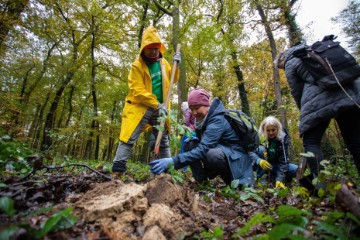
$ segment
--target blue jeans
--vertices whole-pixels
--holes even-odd
[[[353,157],[354,162],[360,174],[360,108],[355,108],[350,110],[340,113],[338,115],[335,119],[341,131],[341,134],[346,145]],[[311,129],[307,131],[303,134],[303,144],[305,152],[312,152],[316,157],[307,158],[307,162],[311,172],[312,173],[317,176],[320,169],[322,169],[320,163],[324,158],[323,154],[321,150],[321,140],[329,124],[331,119],[329,119],[319,124]]]
[[[287,170],[285,173],[285,181],[287,182],[291,182],[292,178],[296,177],[297,169],[298,169],[298,165],[290,163],[287,166]],[[279,164],[270,163],[272,164],[272,170],[269,171],[270,175],[270,180],[273,182],[275,182],[275,178],[276,174],[279,170]],[[265,147],[261,145],[255,152],[260,158],[265,159],[264,157]],[[267,171],[263,170],[259,165],[257,168],[257,178],[261,178]]]

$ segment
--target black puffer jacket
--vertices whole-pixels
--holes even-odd
[[[302,63],[301,59],[293,56],[293,52],[299,48],[303,48],[303,45],[299,45],[289,49],[285,53],[285,69],[287,80],[290,86],[292,95],[298,107],[301,111],[299,129],[300,135],[324,121],[335,117],[340,112],[348,110],[357,106],[343,91],[340,87],[335,89],[325,90],[316,85],[308,83],[310,82],[314,82],[314,79]],[[346,91],[351,97],[355,101],[360,105],[360,76],[358,78],[344,87]]]

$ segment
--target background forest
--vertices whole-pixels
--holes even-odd
[[[257,126],[268,114],[277,116],[289,132],[291,139],[291,161],[298,164],[302,151],[302,143],[298,131],[299,112],[291,95],[284,73],[274,66],[273,61],[277,53],[300,42],[311,44],[298,24],[298,15],[303,0],[39,0],[1,0],[0,6],[0,239],[302,239],[357,239],[360,235],[359,176],[343,143],[336,124],[332,122],[324,137],[325,170],[318,180],[323,183],[313,196],[305,196],[298,183],[281,190],[258,182],[256,188],[234,189],[215,177],[210,183],[198,184],[194,182],[189,171],[169,169],[169,173],[154,177],[147,163],[151,157],[148,144],[149,133],[144,133],[137,142],[126,173],[120,180],[112,179],[109,169],[118,143],[124,99],[128,92],[127,79],[131,64],[138,54],[143,30],[151,24],[157,28],[167,48],[165,58],[171,62],[176,44],[181,44],[180,80],[173,90],[171,119],[172,125],[171,141],[173,154],[178,152],[179,145],[178,134],[184,131],[179,107],[193,88],[202,87],[223,101],[226,107],[240,109],[255,119]],[[343,44],[359,61],[360,57],[360,0],[336,0],[348,2],[348,6],[332,19],[332,23],[340,25],[348,42]]]
[[[246,0],[242,1],[228,0],[121,0],[79,0],[75,1],[57,0],[5,0],[0,3],[0,132],[1,136],[7,135],[39,151],[64,158],[100,160],[111,162],[117,145],[122,110],[127,90],[127,76],[132,62],[138,53],[143,30],[150,24],[158,28],[167,48],[166,58],[171,61],[175,45],[180,43],[182,55],[180,82],[174,89],[172,101],[173,109],[178,111],[181,102],[186,101],[188,91],[196,87],[203,87],[223,100],[226,107],[241,109],[253,117],[258,125],[266,115],[277,115],[289,131],[292,141],[293,162],[297,162],[302,149],[297,127],[299,112],[292,98],[283,72],[274,67],[273,60],[277,53],[301,41],[307,42],[297,22],[297,12],[302,2],[297,0]],[[344,33],[349,39],[350,52],[360,58],[360,16],[360,2],[349,1],[348,7],[333,18],[334,24],[342,24]],[[336,154],[346,154],[336,124],[327,130],[324,148],[327,157]],[[145,135],[135,148],[133,159],[144,157],[148,148]]]

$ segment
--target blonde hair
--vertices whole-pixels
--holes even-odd
[[[271,125],[272,126],[276,127],[278,131],[277,134],[276,138],[280,140],[282,139],[284,134],[283,132],[283,128],[281,123],[276,117],[272,116],[267,116],[261,123],[259,129],[259,134],[267,139],[268,139],[268,135],[266,130],[267,126]]]

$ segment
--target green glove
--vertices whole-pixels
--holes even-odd
[[[276,188],[280,188],[285,189],[286,188],[284,184],[280,181],[276,181]]]
[[[272,166],[268,161],[261,159],[259,162],[260,167],[264,170],[267,171],[271,170],[272,168]]]

